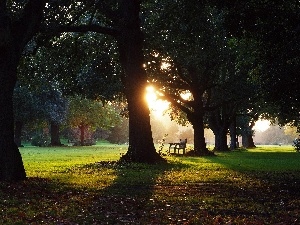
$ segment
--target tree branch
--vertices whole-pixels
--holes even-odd
[[[42,21],[43,15],[43,10],[45,6],[46,2],[46,0],[29,0],[25,6],[21,18],[13,23],[13,31],[18,44],[19,48],[21,52],[22,50],[31,39],[39,30],[41,21]]]
[[[183,100],[179,100],[178,101],[177,96],[169,94],[163,94],[165,95],[160,97],[161,99],[169,101],[172,105],[178,108],[182,111],[187,114],[190,113],[189,104],[188,103],[190,102]],[[185,106],[186,105],[188,106]]]
[[[99,25],[93,24],[89,25],[85,25],[73,26],[57,26],[44,29],[45,34],[46,33],[50,31],[50,32],[54,33],[73,32],[83,32],[81,33],[89,32],[93,32],[110,35],[115,37],[119,34],[118,30],[114,29],[115,28],[104,27]]]

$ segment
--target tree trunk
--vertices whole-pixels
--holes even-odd
[[[117,39],[120,55],[120,59],[124,72],[122,79],[123,84],[125,88],[125,92],[128,103],[129,117],[129,147],[127,153],[123,156],[121,160],[135,162],[155,163],[164,161],[162,157],[156,152],[153,141],[150,122],[150,112],[145,97],[145,92],[147,84],[147,78],[145,70],[143,67],[144,62],[143,49],[143,34],[140,28],[139,18],[140,8],[140,1],[134,0],[123,0],[121,4],[121,17],[120,22],[123,23],[119,25],[120,33]]]
[[[204,125],[203,120],[204,122],[203,114],[201,113],[192,112],[194,113],[188,116],[189,120],[192,124],[194,129],[194,155],[198,156],[202,156],[213,155],[213,152],[209,151],[206,146],[205,138],[204,133]],[[201,110],[200,107],[196,110]]]
[[[248,148],[253,148],[257,147],[255,146],[252,134],[246,133],[242,135],[242,143],[243,147]]]
[[[255,124],[254,120],[253,122],[252,120],[249,125],[249,123],[244,124],[244,126],[242,130],[242,143],[243,147],[248,148],[254,148],[256,147],[253,140],[253,128]]]
[[[227,133],[230,123],[232,122],[228,116],[224,115],[222,115],[221,110],[216,110],[212,112],[210,112],[209,119],[209,125],[213,132],[215,136],[215,151],[228,151],[229,149],[227,145]]]
[[[227,130],[223,129],[218,129],[220,130],[216,130],[214,131],[215,137],[215,151],[228,151],[229,149],[227,143]]]
[[[13,92],[17,77],[17,69],[22,52],[26,45],[38,31],[40,23],[43,18],[43,12],[46,2],[45,0],[31,0],[25,5],[18,23],[13,23],[9,17],[10,13],[6,7],[6,1],[1,1],[0,6],[0,180],[11,181],[17,181],[26,179],[26,175],[21,155],[14,141],[14,129],[13,106]]]
[[[15,144],[19,147],[23,147],[23,145],[21,143],[21,139],[23,124],[24,123],[20,121],[16,121],[15,124],[15,136],[14,141],[15,139]]]
[[[229,128],[230,132],[230,150],[234,150],[234,149],[238,148],[237,143],[237,139],[236,124],[236,119],[234,118],[232,123],[231,124]]]
[[[80,133],[80,145],[83,146],[84,146],[85,134],[85,127],[86,126],[82,125],[80,127],[79,125]]]
[[[25,171],[20,152],[14,140],[14,129],[13,106],[13,92],[16,81],[17,67],[18,63],[18,59],[10,47],[2,43],[3,36],[0,31],[0,99],[0,180],[5,181],[14,181],[23,180],[27,177]],[[1,29],[1,23],[0,26]]]
[[[224,102],[219,108],[211,112],[210,111],[209,120],[209,125],[215,135],[215,150],[218,151],[228,151],[229,149],[227,145],[227,136],[228,130],[231,124],[235,121],[236,117],[237,104],[234,102],[226,103]],[[235,142],[235,136],[234,138],[234,144]]]
[[[50,145],[53,146],[60,146],[62,145],[60,141],[59,130],[59,125],[52,121],[51,122],[50,127],[51,141]]]

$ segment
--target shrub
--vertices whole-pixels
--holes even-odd
[[[37,134],[39,135],[35,135],[31,140],[31,145],[33,146],[37,146],[42,147],[49,146],[50,142],[50,137],[47,135],[41,134]]]

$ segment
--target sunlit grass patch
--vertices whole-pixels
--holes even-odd
[[[100,146],[78,147],[48,147],[43,148],[33,147],[25,147],[20,149],[22,156],[25,168],[28,176],[33,177],[51,177],[53,173],[58,173],[64,171],[69,168],[75,165],[84,165],[90,163],[94,163],[98,161],[107,161],[118,160],[121,154],[126,151],[126,146],[111,145],[109,146]]]

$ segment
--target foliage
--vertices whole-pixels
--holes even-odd
[[[50,139],[49,135],[42,133],[38,134],[36,134],[36,135],[32,137],[31,141],[31,145],[41,147],[45,147],[49,145],[50,143]]]
[[[299,116],[299,106],[297,102],[299,99],[299,92],[297,91],[299,82],[299,77],[297,73],[299,70],[299,41],[299,24],[295,21],[299,21],[298,4],[293,1],[284,1],[277,3],[269,1],[250,1],[252,2],[239,1],[239,3],[232,5],[228,4],[228,9],[232,9],[228,15],[226,24],[230,31],[233,35],[244,36],[254,38],[260,47],[256,48],[260,55],[261,83],[263,92],[262,95],[264,100],[260,106],[267,105],[265,111],[274,118],[278,118],[281,125],[291,123],[298,124]],[[289,83],[289,88],[285,88],[287,83]]]
[[[37,119],[41,120],[52,121],[58,124],[60,124],[64,122],[66,118],[67,106],[67,100],[63,97],[61,92],[52,85],[46,84],[43,85],[34,89],[30,88],[30,86],[23,86],[18,83],[14,91],[14,111],[16,120],[24,122],[32,121]]]
[[[129,139],[129,126],[128,122],[129,122],[127,118],[121,118],[120,121],[121,119],[120,123],[113,127],[109,129],[110,133],[106,139],[107,140],[111,143],[117,144],[121,144],[128,143]]]
[[[41,86],[37,87],[22,85],[21,85],[19,81],[14,90],[14,113],[15,121],[22,125],[18,127],[17,125],[14,127],[20,129],[14,133],[18,133],[18,135],[15,134],[15,141],[19,146],[21,143],[21,133],[23,137],[27,133],[34,130],[38,130],[39,131],[34,133],[39,133],[40,129],[54,124],[58,126],[65,122],[66,118],[68,104],[66,99],[62,95],[61,91],[55,88],[53,84],[49,83],[45,83]],[[44,137],[44,133],[40,133],[33,136],[32,144],[36,146],[45,146],[49,144],[49,137]],[[23,130],[27,127],[26,131]]]
[[[86,98],[83,98],[77,95],[69,98],[69,109],[67,119],[67,124],[73,127],[80,127],[82,126],[94,130],[98,128],[108,129],[116,125],[120,122],[120,116],[118,112],[109,104],[111,103],[104,104],[100,101],[94,100],[90,100]]]
[[[216,138],[216,149],[221,150],[227,150],[226,138],[227,130],[239,109],[250,110],[250,105],[258,95],[259,92],[256,85],[259,81],[257,77],[258,70],[255,40],[248,38],[237,38],[229,33],[225,25],[225,21],[227,14],[227,8],[216,7],[213,3],[206,1],[181,1],[176,3],[167,0],[158,6],[154,4],[153,8],[160,8],[153,17],[149,16],[151,23],[147,25],[147,30],[152,32],[149,38],[149,56],[146,68],[150,76],[150,81],[156,85],[162,92],[161,97],[171,102],[172,106],[171,117],[181,124],[186,124],[187,120],[193,125],[194,130],[195,150],[200,155],[209,154],[205,145],[204,128],[208,126],[214,131]],[[187,99],[182,96],[190,94]]]
[[[118,55],[115,51],[116,45],[110,38],[94,33],[88,33],[84,34],[76,33],[66,33],[60,36],[52,38],[49,42],[40,47],[34,55],[29,55],[24,58],[20,67],[20,77],[24,82],[28,83],[32,86],[42,86],[45,80],[56,84],[57,88],[61,90],[65,94],[71,95],[78,94],[94,99],[99,98],[109,100],[114,99],[121,92],[122,88],[120,80],[120,67],[116,59]]]
[[[296,127],[285,125],[287,126],[282,127],[284,128],[284,133],[289,136],[295,138],[297,135],[297,129]]]
[[[40,110],[40,119],[44,119],[48,121],[54,122],[56,124],[62,124],[66,119],[68,108],[68,106],[67,99],[63,97],[61,91],[52,86],[48,86],[44,85],[38,89],[37,92],[37,99],[38,101],[36,103]]]
[[[28,87],[17,84],[14,90],[13,100],[14,104],[14,116],[16,121],[20,121],[25,122],[31,121],[35,119],[38,119],[37,116],[39,110],[40,110],[37,104],[37,96],[28,89]]]

